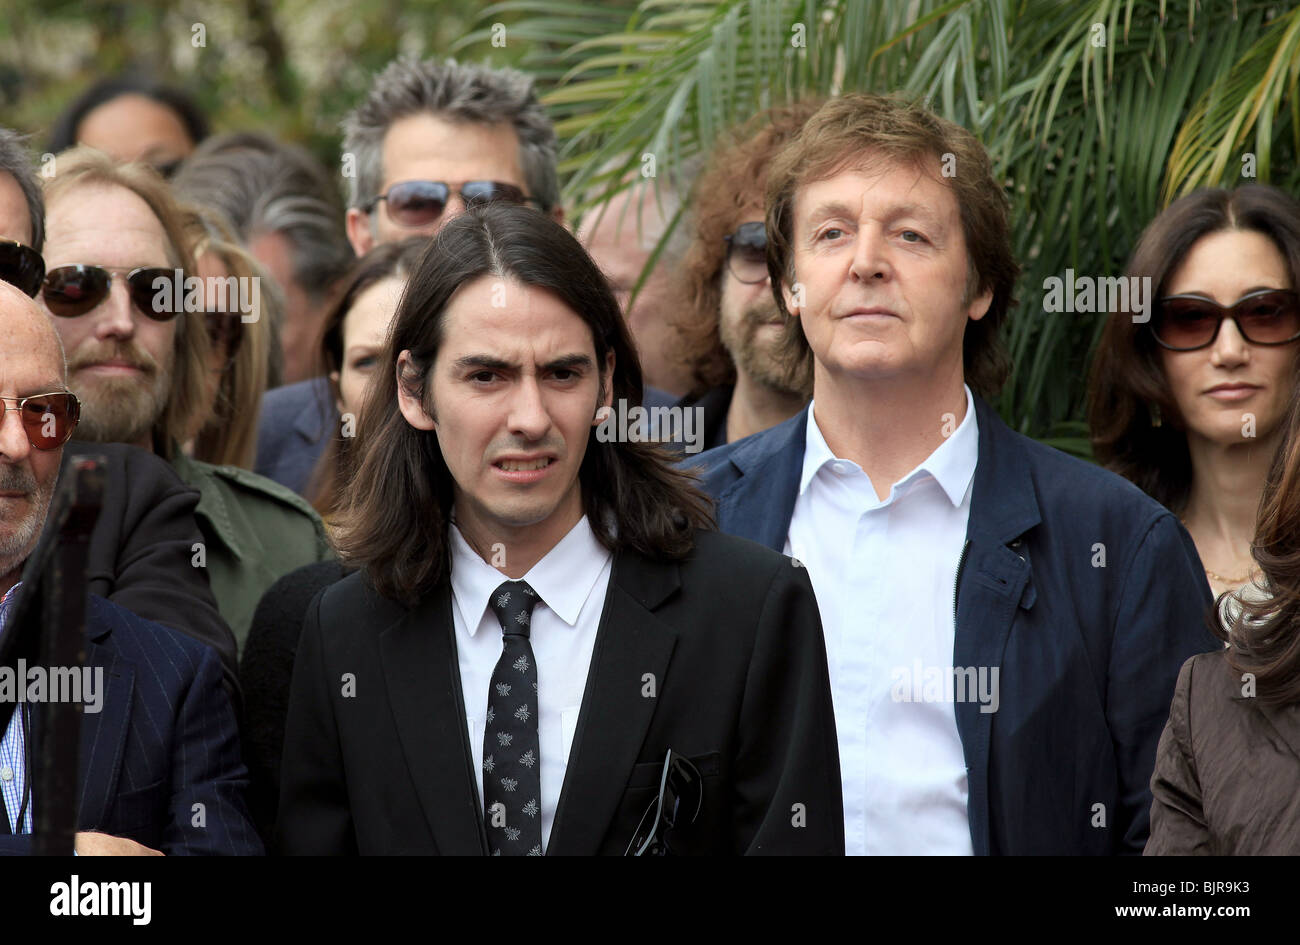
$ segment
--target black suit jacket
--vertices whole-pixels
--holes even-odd
[[[76,457],[99,454],[106,458],[102,508],[92,533],[87,562],[86,589],[89,594],[102,596],[144,618],[172,628],[213,648],[222,665],[224,682],[234,697],[238,694],[236,648],[232,631],[219,613],[204,569],[192,566],[193,545],[203,540],[193,514],[200,495],[181,481],[166,462],[145,450],[125,445],[71,441],[65,447],[60,477],[67,475],[67,464]],[[54,534],[48,526],[41,543],[53,540]]]
[[[548,846],[547,854],[622,854],[656,791],[664,757],[670,748],[692,758],[704,776],[703,808],[694,826],[671,834],[674,850],[684,853],[842,853],[844,844],[837,742],[820,620],[808,575],[789,559],[750,542],[701,531],[692,555],[681,563],[658,562],[631,551],[616,552],[576,732]],[[358,572],[317,594],[308,610],[293,679],[282,769],[279,848],[288,854],[488,853],[468,736],[453,630],[450,587],[445,585],[410,609],[378,596]],[[344,695],[344,673],[355,679],[355,695]]]

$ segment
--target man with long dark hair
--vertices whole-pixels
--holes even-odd
[[[646,852],[709,853],[842,853],[843,828],[834,720],[816,603],[805,571],[777,553],[712,532],[706,500],[632,424],[609,432],[605,408],[641,402],[641,370],[616,300],[591,258],[561,225],[528,209],[488,205],[445,224],[410,277],[359,426],[347,503],[340,516],[341,551],[362,570],[318,594],[308,609],[291,692],[282,774],[280,848],[289,853],[432,853],[517,855]]]

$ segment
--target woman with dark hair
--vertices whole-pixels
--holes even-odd
[[[51,132],[49,151],[56,154],[79,144],[95,148],[123,161],[140,161],[150,164],[167,178],[208,134],[208,121],[197,103],[186,92],[137,75],[124,75],[98,81],[73,101],[56,120]]]
[[[1146,228],[1127,270],[1128,304],[1118,306],[1105,325],[1091,371],[1089,415],[1095,457],[1106,467],[1125,476],[1181,517],[1195,543],[1211,587],[1217,593],[1239,590],[1255,576],[1250,547],[1264,481],[1282,431],[1282,418],[1295,390],[1300,313],[1296,292],[1300,271],[1300,204],[1284,192],[1266,185],[1248,185],[1232,190],[1201,190],[1177,200]]]
[[[339,295],[324,322],[319,351],[319,372],[329,379],[329,393],[333,401],[327,409],[335,412],[339,425],[314,470],[305,496],[328,522],[340,503],[339,487],[355,434],[356,420],[383,350],[390,324],[408,277],[428,245],[428,237],[418,236],[398,242],[381,244],[357,261],[341,281]]]
[[[1283,425],[1284,437],[1267,476],[1253,552],[1261,574],[1258,593],[1246,597],[1226,628],[1215,626],[1227,649],[1194,657],[1182,666],[1168,722],[1159,744],[1152,786],[1151,831],[1146,855],[1240,855],[1300,853],[1300,675],[1300,397],[1294,397]]]

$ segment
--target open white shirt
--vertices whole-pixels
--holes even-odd
[[[966,413],[961,423],[927,459],[893,485],[886,500],[880,501],[866,473],[855,462],[836,458],[825,442],[810,404],[803,469],[785,551],[806,565],[816,594],[826,641],[840,754],[847,854],[973,854],[967,811],[968,778],[953,702],[910,698],[924,693],[916,672],[945,673],[951,680],[955,631],[954,595],[956,575],[965,541],[978,448],[978,433],[972,394],[966,387]]]
[[[530,623],[530,641],[537,666],[538,680],[542,843],[546,849],[564,779],[568,757],[586,685],[590,663],[611,572],[612,554],[598,542],[585,516],[523,578],[539,595]],[[508,577],[477,556],[454,525],[449,528],[454,629],[480,813],[482,809],[482,767],[485,721],[491,677],[502,651],[502,627],[488,606],[491,595]]]

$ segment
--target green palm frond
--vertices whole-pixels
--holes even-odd
[[[1267,180],[1272,163],[1275,117],[1289,107],[1293,149],[1300,149],[1300,15],[1300,6],[1283,14],[1268,27],[1233,66],[1224,81],[1205,91],[1196,103],[1175,142],[1165,194],[1167,200],[1199,187],[1218,185],[1241,178],[1242,166],[1231,166],[1234,158],[1241,159],[1240,150],[1253,133],[1256,173]]]

